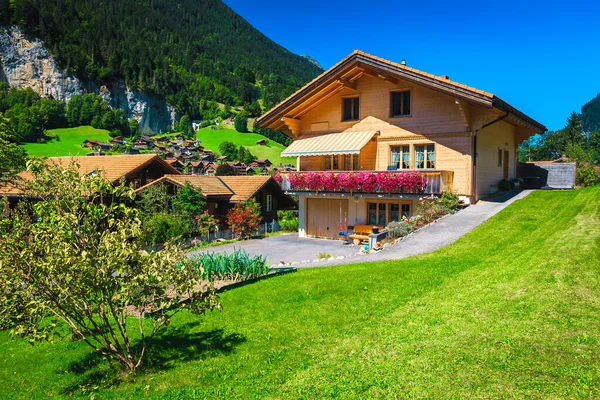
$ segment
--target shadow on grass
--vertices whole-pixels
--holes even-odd
[[[120,365],[113,363],[108,363],[105,358],[95,352],[91,352],[85,357],[69,365],[69,372],[76,374],[79,378],[63,389],[64,394],[86,393],[90,390],[118,385],[122,382],[131,381],[142,378],[144,374],[168,370],[176,367],[182,363],[203,359],[233,352],[236,346],[246,341],[244,336],[237,334],[225,334],[224,330],[218,329],[206,332],[191,332],[198,323],[189,323],[176,327],[170,327],[154,338],[151,345],[147,350],[141,365],[136,375],[132,376],[125,374]]]

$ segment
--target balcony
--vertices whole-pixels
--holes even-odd
[[[453,171],[429,170],[412,170],[408,171],[338,171],[334,172],[326,171],[288,172],[279,174],[274,177],[280,184],[282,189],[292,194],[323,193],[340,193],[360,196],[371,194],[386,194],[392,197],[407,197],[423,195],[437,195],[444,191],[452,190],[453,178]]]

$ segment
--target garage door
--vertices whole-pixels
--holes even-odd
[[[348,199],[307,199],[307,210],[306,219],[307,223],[306,232],[308,236],[333,239],[341,239],[338,234],[340,224],[346,224],[348,212]]]

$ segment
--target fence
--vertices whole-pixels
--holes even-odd
[[[204,242],[212,242],[218,240],[232,240],[236,238],[232,230],[230,229],[220,230],[218,229],[213,232],[207,235],[199,235],[195,237],[190,238],[190,243],[195,241]],[[275,221],[267,222],[260,224],[254,235],[258,236],[281,231],[281,226]]]

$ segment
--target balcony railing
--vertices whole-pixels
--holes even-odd
[[[353,195],[368,194],[439,194],[443,191],[452,190],[453,178],[453,171],[431,170],[411,170],[409,171],[338,171],[334,172],[326,171],[287,172],[278,174],[275,178],[280,184],[283,190],[294,193],[310,192],[325,193],[348,193]]]

